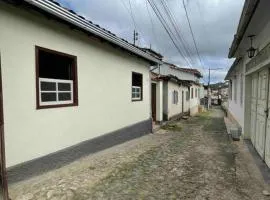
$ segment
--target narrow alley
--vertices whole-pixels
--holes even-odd
[[[37,199],[74,199],[78,200],[89,199],[183,199],[210,199],[214,200],[221,199],[227,200],[270,199],[270,197],[264,195],[263,191],[268,189],[260,173],[256,167],[247,149],[242,142],[232,142],[228,137],[223,119],[223,113],[219,108],[215,108],[210,112],[203,113],[187,120],[177,121],[164,127],[156,133],[139,138],[97,153],[88,156],[64,167],[20,183],[10,185],[10,197],[17,200],[22,199],[26,200]]]

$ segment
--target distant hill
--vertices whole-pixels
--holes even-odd
[[[210,88],[213,89],[224,88],[228,88],[229,87],[228,82],[218,82],[220,83],[210,84]]]

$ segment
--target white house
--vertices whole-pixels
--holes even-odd
[[[229,58],[236,58],[225,79],[229,81],[229,103],[228,107],[229,117],[238,124],[242,129],[242,134],[245,139],[250,139],[259,154],[270,168],[270,140],[269,101],[270,103],[269,86],[270,46],[270,14],[269,9],[270,5],[270,1],[266,0],[246,0],[244,6],[237,30],[229,52]]]
[[[157,114],[153,116],[154,121],[160,122],[164,120],[165,121],[181,117],[185,115],[189,114],[190,108],[190,92],[189,92],[191,84],[190,81],[184,81],[179,79],[175,76],[171,75],[159,75],[155,73],[152,73],[152,85],[154,84],[158,84],[158,86],[162,86],[160,90],[162,91],[158,94],[163,94],[161,95],[157,95],[157,93],[152,93],[152,100],[153,110],[155,107],[158,108],[155,113]],[[161,103],[157,105],[155,102],[162,102],[162,106],[160,107]],[[161,115],[162,115],[162,119],[161,117],[156,118],[154,117]],[[151,91],[155,91],[155,88],[154,90]],[[154,100],[157,99],[158,101]]]
[[[0,1],[0,45],[2,78],[1,97],[1,141],[1,169],[7,168],[10,181],[16,181],[62,165],[82,156],[142,135],[151,132],[151,116],[150,93],[151,80],[149,73],[150,66],[158,64],[160,60],[156,57],[103,29],[73,12],[63,8],[55,2],[48,0],[30,1]],[[6,177],[4,172],[0,177]]]
[[[156,73],[165,76],[174,77],[181,81],[188,81],[190,85],[189,88],[189,111],[190,115],[194,115],[198,112],[199,104],[200,106],[201,90],[201,84],[199,83],[200,79],[202,76],[200,72],[197,69],[181,68],[173,64],[165,62],[163,62],[163,64],[158,68],[153,71]],[[169,91],[173,91],[173,88],[170,88],[173,84],[170,83],[168,86],[169,86],[167,90]],[[162,87],[166,87],[165,83]],[[185,92],[185,96],[187,95]],[[165,88],[164,93],[166,90]],[[170,94],[169,94],[169,95],[173,96]],[[170,102],[169,99],[168,102]]]

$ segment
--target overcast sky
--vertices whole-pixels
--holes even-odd
[[[156,16],[147,0],[56,0],[64,6],[73,10],[95,23],[109,30],[119,36],[133,43],[133,30],[136,29],[139,33],[139,39],[137,45],[144,47],[150,47],[164,56],[166,60],[182,67],[191,67],[199,69],[204,75],[204,80],[207,81],[208,77],[208,67],[213,68],[223,68],[212,72],[211,82],[217,82],[223,80],[229,67],[234,60],[227,59],[228,50],[233,39],[239,20],[244,0],[185,0],[186,6],[201,58],[202,64],[201,66],[195,49],[185,13],[182,0],[154,0],[165,17],[165,12],[162,8],[161,1],[166,1],[169,8],[176,21],[177,26],[189,52],[188,58],[191,63],[189,66],[183,57],[179,53],[173,44],[168,35]],[[179,45],[182,50],[183,46]]]

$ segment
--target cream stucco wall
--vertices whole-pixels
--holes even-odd
[[[193,84],[192,84],[191,88],[190,86],[190,115],[192,116],[198,113],[198,107],[200,103],[199,90],[200,86]],[[194,92],[193,98],[191,98],[192,97],[191,95],[192,87]],[[196,88],[198,92],[197,93],[197,98],[195,95],[195,90]]]
[[[15,165],[62,149],[81,142],[150,118],[150,77],[146,62],[108,45],[92,39],[77,31],[73,31],[67,27],[37,14],[32,14],[7,5],[0,2],[0,48],[2,60],[3,92],[7,167]],[[49,109],[36,110],[35,65],[35,45],[77,56],[78,74],[78,92],[79,106]],[[143,73],[143,101],[137,102],[131,102],[131,79],[133,71]]]
[[[189,106],[189,102],[185,100],[187,99],[185,98],[186,94],[186,91],[188,91],[188,88],[183,86],[178,86],[180,85],[174,82],[170,81],[168,83],[168,96],[167,94],[168,102],[168,113],[167,113],[169,118],[180,114],[183,113],[182,104],[182,91],[184,91],[184,110]],[[177,104],[173,104],[173,91],[177,91],[178,93],[178,102]]]
[[[228,110],[235,120],[237,120],[237,121],[242,128],[244,128],[244,108],[245,100],[244,102],[245,96],[245,78],[244,74],[245,74],[243,62],[240,62],[236,68],[235,67],[235,71],[231,79],[232,83],[232,98],[228,100],[229,104],[228,105]],[[241,90],[241,73],[243,76],[243,89]],[[243,93],[243,99],[241,103],[240,95],[241,97],[241,92]],[[236,97],[235,96],[235,88],[237,92]]]

